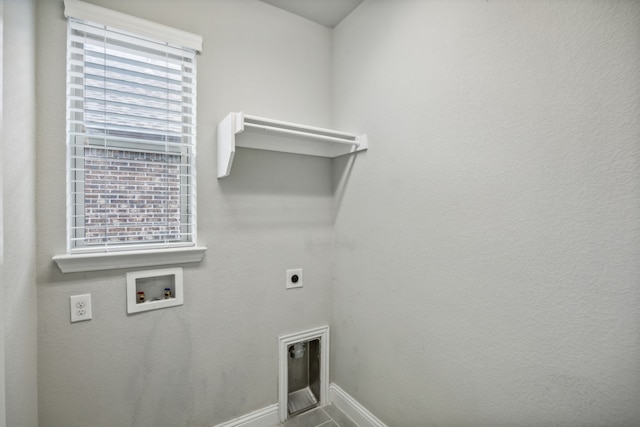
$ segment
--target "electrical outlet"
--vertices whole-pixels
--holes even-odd
[[[286,270],[286,289],[299,288],[303,287],[303,268],[297,269]]]
[[[81,295],[70,296],[70,306],[71,322],[76,322],[80,321],[91,320],[92,316],[91,301],[91,294],[85,294]]]

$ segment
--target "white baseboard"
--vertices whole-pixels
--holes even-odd
[[[245,415],[215,426],[213,427],[271,427],[280,423],[278,414],[279,404],[274,404],[264,408]]]
[[[388,427],[363,406],[338,386],[338,385],[331,383],[329,392],[330,399],[333,404],[350,418],[360,427]]]
[[[329,389],[329,400],[333,404],[350,418],[360,427],[387,427],[384,423],[377,418],[363,406],[338,386],[338,385],[331,383]],[[215,426],[213,427],[272,427],[280,424],[279,413],[279,404],[274,404],[264,408]]]

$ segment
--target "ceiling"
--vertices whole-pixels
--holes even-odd
[[[355,9],[363,0],[260,0],[266,3],[300,16],[316,22],[329,28],[333,28]]]

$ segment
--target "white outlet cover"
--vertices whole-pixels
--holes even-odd
[[[91,294],[84,294],[78,295],[70,296],[70,308],[71,322],[76,322],[90,320],[92,319]]]
[[[291,269],[286,271],[286,289],[299,288],[303,287],[303,271],[302,267],[297,269]],[[297,277],[297,281],[293,281],[295,277]]]

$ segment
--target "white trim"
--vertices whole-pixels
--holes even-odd
[[[231,420],[224,423],[215,425],[214,427],[270,427],[279,423],[278,414],[278,404],[274,404],[269,406],[237,418]]]
[[[279,421],[282,422],[286,421],[288,415],[287,411],[288,391],[288,346],[297,342],[320,339],[320,399],[319,406],[326,405],[329,401],[329,356],[330,352],[329,343],[329,326],[321,327],[279,337],[279,379],[278,386],[279,408]]]
[[[194,50],[198,52],[202,52],[202,36],[194,34],[181,30],[115,11],[76,0],[64,0],[65,10],[65,17],[72,17],[78,19],[85,20],[156,39]]]
[[[339,409],[355,422],[360,427],[388,427],[352,397],[343,390],[337,384],[331,383],[330,390],[331,402]]]
[[[56,255],[52,258],[63,273],[116,269],[153,266],[199,262],[203,259],[207,247],[193,247],[183,248],[149,250],[127,251],[117,252],[72,254]]]

